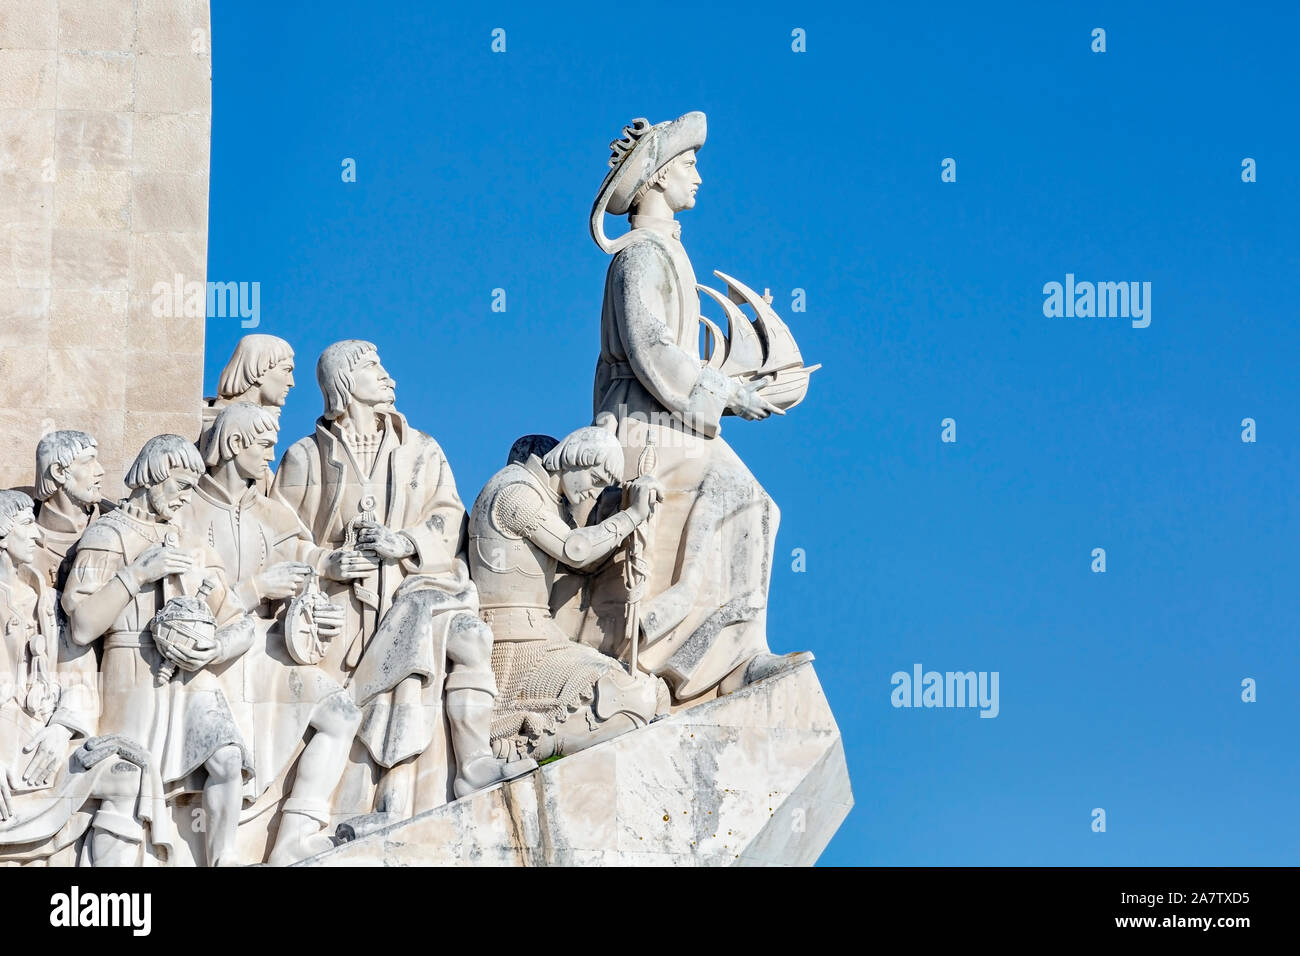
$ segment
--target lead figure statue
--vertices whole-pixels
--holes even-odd
[[[559,565],[578,572],[601,564],[647,519],[662,493],[656,480],[648,475],[631,483],[629,508],[590,527],[575,527],[572,511],[619,481],[624,453],[612,430],[593,426],[576,430],[540,457],[532,453],[512,462],[490,479],[477,498],[470,516],[469,567],[479,594],[481,613],[493,632],[493,668],[499,689],[492,735],[495,752],[503,756],[529,756],[539,760],[571,753],[645,724],[668,711],[668,692],[662,681],[643,674],[628,674],[618,662],[590,647],[572,642],[556,623],[550,612],[551,593]]]
[[[594,380],[594,412],[614,415],[625,456],[622,482],[652,472],[665,488],[665,499],[629,556],[634,566],[609,569],[594,589],[583,639],[628,661],[635,646],[640,668],[668,680],[676,703],[731,691],[810,658],[808,654],[779,657],[769,652],[765,617],[779,509],[721,435],[721,419],[728,414],[760,421],[801,401],[810,375],[788,330],[771,309],[769,300],[719,272],[729,288],[727,297],[700,285],[682,242],[676,214],[693,207],[700,182],[696,157],[706,138],[705,114],[694,112],[657,126],[637,119],[612,146],[611,168],[592,207],[591,232],[599,247],[613,256],[605,283],[600,352]],[[705,319],[713,349],[701,357],[699,290],[711,296],[727,313],[730,335]],[[604,232],[604,214],[629,215],[631,231],[612,241]],[[748,303],[756,312],[752,321],[737,304]]]

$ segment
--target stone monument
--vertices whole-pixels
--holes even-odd
[[[779,509],[721,434],[727,416],[758,422],[797,406],[813,373],[768,296],[719,271],[725,291],[698,283],[676,216],[694,206],[707,127],[702,112],[655,125],[638,118],[618,138],[588,222],[609,261],[590,419],[560,439],[523,435],[467,512],[439,443],[396,409],[396,387],[373,342],[352,338],[329,345],[314,363],[324,409],[312,433],[290,444],[271,473],[296,366],[292,342],[259,332],[240,341],[210,399],[201,391],[204,264],[210,83],[207,6],[202,0],[0,0],[0,313],[5,318],[0,414],[6,489],[0,498],[0,865],[167,866],[415,864],[596,865],[811,864],[852,806],[842,742],[806,652],[773,653],[765,625]],[[629,216],[629,231],[609,239],[605,215]]]
[[[0,346],[0,487],[29,486],[32,450],[44,432],[74,428],[95,436],[106,471],[105,493],[120,498],[124,470],[146,439],[161,432],[197,436],[202,394],[204,315],[182,293],[206,285],[211,72],[208,0],[0,0]]]

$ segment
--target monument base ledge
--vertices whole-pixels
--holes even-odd
[[[854,804],[841,737],[811,662],[728,695],[699,705],[579,753],[556,760],[519,779],[497,785],[358,838],[298,864],[304,866],[542,866],[812,865]]]

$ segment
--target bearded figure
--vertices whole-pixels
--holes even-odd
[[[508,766],[491,753],[490,731],[496,686],[491,666],[492,634],[478,614],[478,599],[465,558],[466,514],[448,461],[434,438],[412,427],[395,408],[395,385],[373,343],[348,339],[325,348],[316,367],[326,408],[313,433],[288,448],[275,477],[272,496],[290,508],[327,552],[320,564],[326,595],[345,611],[341,632],[329,642],[319,666],[351,691],[364,716],[336,806],[384,820],[399,819],[536,767],[530,759]]]

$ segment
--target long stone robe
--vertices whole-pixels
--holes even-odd
[[[106,510],[96,504],[88,517],[66,515],[56,510],[49,500],[40,504],[35,523],[41,528],[41,539],[34,567],[46,577],[49,586],[58,590],[62,590],[75,553],[75,547],[89,522],[97,519]]]
[[[141,743],[149,752],[170,793],[201,791],[207,778],[202,766],[221,746],[236,746],[243,752],[243,770],[246,781],[253,773],[252,749],[241,736],[222,682],[212,666],[191,672],[176,667],[173,678],[158,688],[153,679],[164,662],[149,629],[149,622],[174,593],[196,594],[203,580],[212,580],[216,586],[206,599],[220,629],[245,616],[242,605],[226,585],[219,559],[201,540],[193,540],[180,529],[134,513],[126,505],[90,524],[80,542],[63,596],[63,608],[71,615],[82,599],[104,587],[123,587],[113,576],[149,548],[165,542],[168,532],[179,532],[178,547],[192,551],[198,559],[194,571],[143,587],[126,605],[104,636],[101,669],[103,701],[100,732],[121,734]]]
[[[422,809],[450,799],[453,764],[442,699],[447,629],[456,612],[477,614],[478,603],[465,558],[466,513],[444,454],[432,437],[410,426],[398,412],[387,412],[373,467],[364,468],[349,450],[337,423],[319,419],[315,432],[287,449],[277,470],[272,494],[297,514],[319,545],[331,549],[342,547],[349,522],[362,513],[361,504],[367,497],[374,500],[373,518],[392,530],[404,532],[416,545],[415,553],[397,562],[388,561],[357,584],[322,581],[324,593],[346,609],[345,633],[331,642],[321,667],[351,689],[364,717],[337,804],[365,814],[373,810],[374,775],[367,786],[355,769],[387,768],[420,753],[415,802]]]
[[[317,705],[332,694],[344,692],[342,686],[316,665],[299,665],[288,653],[282,628],[286,601],[265,602],[255,588],[254,578],[273,564],[292,560],[321,568],[326,550],[316,547],[297,515],[281,502],[263,497],[254,486],[233,500],[208,476],[201,478],[190,503],[173,522],[193,540],[205,541],[222,563],[229,584],[253,619],[255,630],[252,646],[242,656],[216,669],[242,737],[252,750],[254,771],[245,788],[244,799],[254,801],[287,772],[302,743]]]
[[[82,649],[71,644],[55,613],[56,593],[45,584],[45,575],[34,568],[21,568],[10,583],[0,582],[0,773],[6,773],[12,796],[13,817],[0,823],[0,862],[75,864],[77,842],[94,821],[98,797],[114,772],[115,759],[105,759],[86,769],[72,757],[80,744],[97,733],[100,704],[92,650],[88,675]],[[161,782],[152,767],[141,768],[134,820],[102,821],[119,833],[146,843],[149,850],[141,859],[147,865],[168,857],[175,838],[163,802]],[[49,724],[61,724],[73,732],[68,750],[48,784],[31,788],[20,779],[34,755],[23,750]],[[29,692],[42,672],[56,683],[58,696],[41,708]],[[147,837],[144,823],[152,824]]]
[[[706,694],[739,665],[766,649],[766,603],[779,510],[720,434],[728,393],[727,377],[703,365],[699,351],[699,306],[695,273],[671,223],[633,218],[635,239],[615,256],[607,273],[601,322],[601,347],[594,381],[594,413],[613,413],[625,453],[624,481],[639,477],[647,443],[654,443],[652,474],[665,486],[665,497],[647,527],[644,544],[650,570],[638,615],[645,633],[639,656],[640,667],[667,680],[678,703]],[[593,584],[582,640],[625,659],[629,649],[624,639],[626,594],[621,555]]]
[[[63,687],[59,710],[54,719],[86,737],[94,735],[88,728],[98,721],[100,703],[98,683],[99,663],[94,646],[76,646],[68,637],[66,616],[61,608],[61,594],[76,554],[76,547],[89,524],[107,512],[112,505],[103,502],[93,508],[85,525],[79,526],[78,517],[58,512],[48,501],[41,504],[35,519],[42,535],[32,569],[42,576],[44,585],[52,590],[46,592],[54,603],[60,640],[59,654],[61,683]]]

